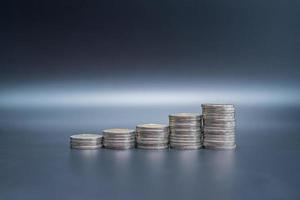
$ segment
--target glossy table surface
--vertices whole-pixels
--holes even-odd
[[[82,151],[69,149],[69,135],[86,130],[97,131],[111,126],[134,127],[135,122],[162,122],[167,123],[166,113],[180,111],[175,108],[157,109],[141,108],[123,108],[117,109],[107,108],[87,110],[45,110],[41,111],[23,110],[3,110],[1,115],[0,166],[0,199],[26,199],[30,200],[37,199],[170,199],[271,199],[300,199],[300,134],[297,119],[299,108],[270,108],[262,110],[258,108],[239,108],[237,115],[237,140],[238,148],[234,151],[218,151],[206,150],[182,151],[173,149],[157,151],[133,149],[134,150],[120,151],[103,149]],[[195,111],[194,107],[186,108],[186,111]],[[124,113],[130,110],[128,117]]]

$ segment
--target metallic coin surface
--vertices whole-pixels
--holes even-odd
[[[135,143],[136,139],[135,130],[123,128],[112,128],[114,129],[109,129],[103,130],[103,144],[105,148],[113,149],[117,149],[122,150],[133,148],[135,147]]]
[[[102,142],[103,136],[99,134],[78,134],[70,136],[70,148],[75,149],[87,150],[90,149],[97,149],[102,147]]]
[[[218,150],[231,150],[236,149],[236,145],[232,145],[234,146],[230,146],[224,147],[225,146],[221,147],[209,146],[204,146],[205,149]]]
[[[86,150],[98,149],[102,147],[102,145],[98,145],[88,146],[75,145],[71,145],[69,146],[73,149]]]
[[[137,148],[151,150],[158,150],[167,149],[170,147],[166,144],[162,145],[149,145],[137,144]]]
[[[227,149],[234,149],[236,145],[235,142],[235,128],[236,124],[235,117],[235,106],[232,104],[202,104],[203,122],[203,146],[208,149],[224,150]]]
[[[172,148],[183,149],[197,149],[201,148],[202,144],[202,135],[201,131],[202,121],[202,117],[200,114],[196,113],[179,113],[175,114],[169,115],[170,137],[170,145]]]
[[[169,147],[173,148],[171,149],[186,150],[197,150],[202,148],[202,145],[194,145],[180,146],[173,145]]]
[[[158,124],[153,124],[149,123],[151,124],[145,124],[137,125],[136,128],[136,136],[137,148],[145,149],[149,149],[155,150],[164,149],[168,148],[169,138],[169,127],[168,125]]]
[[[103,136],[99,134],[78,134],[70,136],[71,141],[72,139],[79,140],[93,140],[102,139]]]
[[[97,145],[101,145],[102,143],[102,141],[70,141],[70,144],[73,145],[79,145],[86,146]]]
[[[162,130],[168,129],[168,126],[167,125],[159,124],[153,124],[149,123],[151,124],[145,124],[137,125],[136,128],[138,129],[142,129],[142,130],[146,129],[147,130],[151,130],[155,129]]]

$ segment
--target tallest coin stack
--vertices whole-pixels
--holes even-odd
[[[203,142],[203,146],[208,149],[218,149],[222,150],[229,149],[236,149],[235,136],[235,110],[234,105],[230,104],[202,104],[203,124],[204,137]]]

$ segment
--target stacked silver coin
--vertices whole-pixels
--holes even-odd
[[[136,128],[136,133],[137,147],[143,149],[165,149],[169,147],[168,145],[169,141],[169,128],[167,125],[157,124],[143,124],[141,125],[137,125]]]
[[[76,134],[78,135],[74,135],[70,136],[70,147],[76,149],[83,149],[81,150],[87,149],[85,150],[92,149],[97,149],[102,147],[102,142],[103,136],[98,134]]]
[[[202,147],[201,140],[201,115],[196,113],[179,113],[177,114],[169,115],[170,135],[170,145],[172,148],[179,149],[199,149]]]
[[[231,149],[236,149],[235,136],[235,109],[234,105],[230,104],[202,104],[203,124],[204,139],[203,142],[204,147],[208,149],[218,149],[222,150]]]
[[[111,129],[103,130],[103,135],[104,139],[103,140],[103,144],[105,148],[114,149],[120,149],[118,150],[126,149],[130,149],[135,147],[135,130],[128,129],[124,129],[114,128],[116,129]]]

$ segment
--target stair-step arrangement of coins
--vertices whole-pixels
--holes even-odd
[[[235,109],[233,105],[229,104],[202,104],[203,124],[203,129],[204,135],[203,144],[205,148],[210,149],[217,149],[221,150],[234,149],[236,148],[235,137]]]
[[[169,115],[169,125],[157,124],[142,124],[136,126],[136,130],[120,128],[109,129],[103,130],[102,135],[98,134],[84,134],[72,135],[70,138],[70,147],[76,149],[94,149],[103,148],[121,150],[136,148],[157,150],[170,148],[185,150],[195,150],[203,147],[207,149],[225,150],[234,149],[236,148],[235,137],[235,109],[233,104],[202,104],[202,115],[197,113],[180,113]]]

